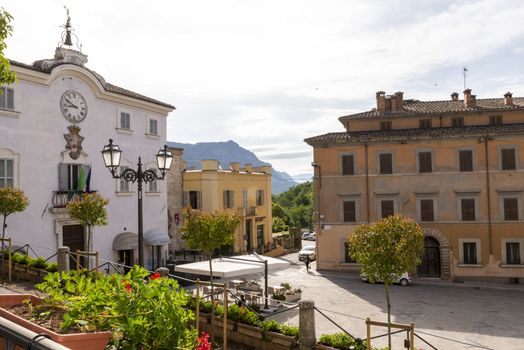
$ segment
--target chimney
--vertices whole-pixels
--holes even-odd
[[[251,163],[246,163],[245,166],[245,171],[249,173],[253,171],[253,168]]]
[[[453,92],[451,95],[451,100],[454,101],[458,101],[458,96],[460,95],[456,92]]]
[[[217,160],[205,159],[206,160],[201,160],[201,167],[202,171],[217,171],[218,169],[218,162]]]
[[[377,107],[376,108],[379,113],[384,113],[386,110],[386,103],[385,92],[383,91],[377,91],[376,94]]]
[[[268,165],[266,165],[261,167],[262,172],[266,174],[271,174],[272,172],[272,167]]]
[[[476,95],[471,95],[471,99],[470,106],[467,107],[475,108],[476,106]]]
[[[231,166],[232,171],[237,172],[239,172],[240,168],[240,166],[239,162],[233,162],[232,161]]]
[[[504,104],[507,105],[513,105],[512,93],[511,92],[507,92],[504,96]]]
[[[403,110],[403,92],[397,91],[399,92],[395,92],[396,99],[397,105],[397,111],[399,111]]]
[[[465,90],[464,91],[464,105],[467,107],[472,107],[472,100],[471,89],[467,89]]]

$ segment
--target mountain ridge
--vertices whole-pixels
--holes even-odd
[[[223,168],[228,169],[231,162],[239,162],[241,167],[249,163],[255,166],[271,165],[270,163],[261,160],[252,152],[242,147],[232,139],[227,141],[211,142],[199,142],[194,144],[173,142],[167,142],[168,147],[183,148],[183,158],[186,162],[186,168],[191,168],[200,169],[201,166],[200,161],[204,159],[213,159],[218,160],[220,164]],[[299,183],[288,174],[277,170],[273,168],[272,175],[272,194],[278,194]]]

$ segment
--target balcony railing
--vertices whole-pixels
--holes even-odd
[[[65,208],[68,203],[84,193],[87,193],[84,191],[69,190],[65,191],[53,191],[53,193],[52,204],[54,208]],[[94,193],[97,191],[91,191],[88,193]]]

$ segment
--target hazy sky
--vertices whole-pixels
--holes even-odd
[[[7,42],[6,56],[25,63],[53,56],[65,21],[64,4],[70,8],[72,24],[89,59],[87,66],[102,75],[108,82],[175,105],[177,109],[168,118],[168,140],[178,142],[235,141],[275,167],[292,175],[311,172],[312,148],[303,142],[304,138],[328,132],[344,131],[337,117],[374,108],[376,91],[403,91],[406,99],[444,100],[454,91],[463,92],[462,67],[469,67],[468,86],[478,98],[502,97],[507,90],[524,97],[524,0],[447,1],[441,0],[294,1],[282,0],[193,1],[77,0],[3,0],[1,5],[14,16],[14,34]]]

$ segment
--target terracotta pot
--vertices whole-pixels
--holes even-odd
[[[0,294],[0,316],[18,324],[34,332],[48,334],[52,340],[62,345],[74,350],[103,350],[111,338],[111,333],[107,331],[105,332],[80,333],[68,334],[60,334],[40,326],[14,314],[2,308],[23,304],[23,301],[29,299],[35,305],[37,305],[43,300],[33,295],[23,294]]]

